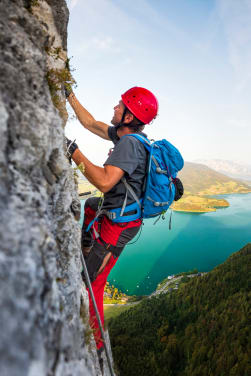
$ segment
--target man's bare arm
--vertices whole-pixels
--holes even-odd
[[[108,124],[104,123],[100,121],[96,121],[94,118],[80,103],[73,92],[68,96],[70,97],[67,98],[77,117],[82,125],[91,132],[106,140],[110,140],[109,136],[108,135]]]
[[[91,162],[83,155],[79,149],[76,149],[72,155],[72,160],[79,166],[82,162],[84,166],[84,174],[89,181],[97,188],[104,193],[108,192],[124,175],[124,171],[117,167],[110,165],[105,165],[104,168],[95,165]]]

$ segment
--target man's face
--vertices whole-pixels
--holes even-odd
[[[111,121],[111,123],[115,126],[119,124],[120,124],[123,114],[125,107],[121,99],[118,104],[114,107],[114,113],[113,117]]]

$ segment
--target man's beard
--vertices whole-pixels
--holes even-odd
[[[117,122],[113,119],[115,118],[112,118],[111,123],[114,127],[116,129],[117,129],[124,125],[125,124],[121,124],[121,122]]]

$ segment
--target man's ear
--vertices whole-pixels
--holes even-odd
[[[123,123],[128,124],[132,122],[134,118],[134,117],[131,113],[127,112],[124,119]]]

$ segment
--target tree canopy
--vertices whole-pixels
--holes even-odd
[[[109,329],[115,363],[121,375],[126,376],[142,375],[147,376],[248,376],[251,372],[249,361],[250,357],[250,339],[248,325],[248,317],[250,313],[250,276],[251,242],[238,252],[229,257],[227,261],[205,275],[195,277],[185,284],[181,289],[143,300],[140,304],[109,321]]]

